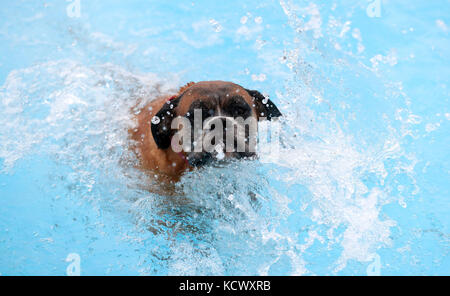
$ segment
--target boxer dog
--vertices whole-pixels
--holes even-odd
[[[273,102],[263,96],[260,92],[253,90],[248,90],[234,83],[221,81],[205,81],[196,83],[191,82],[180,88],[179,92],[172,96],[161,97],[152,101],[139,111],[136,117],[137,128],[130,131],[135,144],[134,148],[140,161],[141,169],[159,177],[159,181],[177,182],[184,172],[206,165],[216,159],[237,158],[252,158],[256,153],[251,150],[252,134],[251,128],[238,128],[243,126],[243,122],[248,123],[249,119],[254,119],[256,123],[261,120],[271,120],[282,115]],[[229,132],[231,130],[235,131],[234,135],[221,137],[212,140],[213,151],[202,148],[202,132],[199,138],[197,129],[205,126],[221,128]],[[181,149],[174,140],[179,129],[173,127],[176,119],[182,119],[182,124],[177,126],[190,133],[182,140]],[[243,144],[240,151],[219,151],[215,148],[232,147],[238,145],[238,137],[244,138]],[[239,122],[238,118],[244,119]]]

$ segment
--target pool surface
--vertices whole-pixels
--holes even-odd
[[[0,3],[0,275],[450,275],[450,190],[450,15],[449,0],[421,1],[417,0],[271,1],[123,1],[51,0],[47,1],[12,1]],[[226,80],[269,95],[283,113],[280,152],[255,161],[237,161],[228,165],[205,168],[186,174],[177,186],[184,193],[170,198],[145,191],[145,176],[134,168],[135,156],[128,151],[128,129],[133,123],[131,110],[137,100],[172,92],[188,81]]]

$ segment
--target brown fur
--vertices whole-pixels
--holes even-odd
[[[147,104],[136,117],[137,124],[137,128],[131,131],[131,137],[136,143],[135,149],[140,159],[140,168],[146,171],[161,174],[162,181],[178,181],[182,173],[188,169],[188,166],[185,161],[180,155],[174,152],[171,148],[164,150],[158,148],[152,135],[151,128],[151,120],[167,101],[172,96],[164,96],[156,99]]]
[[[174,152],[171,147],[163,150],[158,148],[152,135],[151,126],[151,120],[172,96],[164,96],[156,99],[147,104],[136,117],[137,124],[137,128],[131,132],[131,137],[136,143],[135,149],[141,161],[141,169],[158,175],[158,180],[162,181],[177,182],[183,173],[191,168],[182,156]],[[233,83],[221,81],[206,81],[197,83],[191,82],[180,88],[179,92],[173,95],[179,96],[183,95],[178,105],[174,110],[177,116],[182,116],[186,114],[192,102],[197,99],[201,98],[205,100],[215,100],[215,97],[207,96],[213,93],[221,97],[226,97],[238,94],[252,107],[252,116],[258,118],[259,116],[256,111],[254,99],[243,87]]]

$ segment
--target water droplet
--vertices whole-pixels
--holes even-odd
[[[216,157],[219,161],[220,160],[224,159],[225,155],[223,151],[223,146],[220,144],[219,144],[215,146],[215,150],[217,153]]]
[[[209,23],[213,26],[214,31],[217,33],[221,32],[223,28],[222,27],[219,22],[218,22],[214,19],[210,19]]]
[[[159,117],[158,116],[154,116],[152,119],[152,124],[159,124],[161,121]]]

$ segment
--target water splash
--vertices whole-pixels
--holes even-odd
[[[382,77],[383,70],[396,64],[396,53],[365,58],[364,34],[345,19],[326,17],[327,8],[303,1],[295,5],[288,1],[281,1],[281,5],[296,36],[286,48],[280,60],[291,73],[285,91],[277,93],[276,99],[284,115],[281,154],[274,163],[235,162],[188,173],[176,187],[178,195],[168,197],[152,194],[145,190],[147,178],[133,168],[136,160],[127,148],[129,144],[128,129],[134,128],[133,114],[150,99],[176,89],[178,83],[150,74],[137,75],[113,64],[91,66],[70,60],[50,62],[11,72],[0,92],[0,155],[3,173],[10,173],[19,161],[44,154],[57,163],[61,170],[54,173],[70,195],[87,200],[99,209],[122,215],[133,222],[134,229],[123,229],[123,239],[142,248],[141,274],[294,274],[340,274],[350,262],[369,263],[380,249],[391,244],[396,221],[381,212],[383,206],[394,202],[407,206],[408,200],[402,196],[414,196],[418,191],[414,178],[415,156],[406,152],[403,147],[406,138],[415,135],[412,127],[421,121],[409,110],[409,99],[402,89],[401,83],[384,81]],[[208,33],[218,23],[202,21],[193,25],[194,30],[207,34],[206,42],[195,47],[203,47],[222,42],[224,31]],[[134,52],[135,48],[113,43],[101,34],[89,35],[112,48]],[[256,30],[238,30],[237,34],[250,38],[261,31],[263,20],[255,18]],[[405,178],[406,186],[398,190],[395,178]],[[266,81],[266,74],[253,75],[253,81]],[[321,270],[314,264],[319,257],[325,258]],[[381,111],[371,107],[377,104],[387,106]],[[181,34],[181,39],[189,44],[192,40]],[[240,21],[243,26],[249,21],[246,16]],[[396,104],[386,104],[385,100],[393,100]]]

